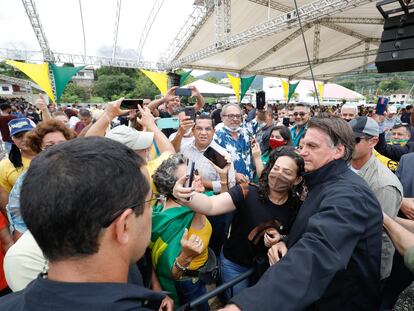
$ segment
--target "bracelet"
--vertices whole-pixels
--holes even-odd
[[[186,272],[188,268],[189,267],[185,267],[181,265],[180,265],[177,259],[177,257],[174,263],[174,266],[179,270],[183,272]]]

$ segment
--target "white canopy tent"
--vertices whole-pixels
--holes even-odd
[[[256,74],[294,79],[310,79],[310,73],[303,41],[293,0],[199,0],[194,4],[200,6],[200,14],[192,19],[192,24],[182,28],[173,41],[169,53],[164,61],[166,69],[171,69],[180,67],[207,70],[235,72],[241,74]],[[338,75],[367,68],[375,59],[383,28],[383,16],[378,12],[375,0],[297,0],[308,49],[313,64],[315,79],[327,81]]]
[[[235,95],[234,91],[231,89],[227,87],[216,84],[203,80],[200,79],[184,86],[182,87],[187,88],[190,86],[195,86],[202,95],[206,97],[226,97]]]

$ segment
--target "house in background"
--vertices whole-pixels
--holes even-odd
[[[89,87],[93,86],[93,83],[95,79],[95,70],[93,66],[88,66],[78,72],[72,79],[73,83],[74,83],[81,86]]]
[[[411,96],[409,90],[398,90],[394,92],[389,96],[389,103],[391,104],[400,103],[398,104],[403,104],[410,100],[411,98]]]

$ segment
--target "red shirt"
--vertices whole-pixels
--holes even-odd
[[[4,256],[3,250],[4,249],[0,248],[0,291],[4,289],[8,286],[5,278],[3,266]],[[8,231],[8,224],[6,219],[2,213],[0,211],[0,231],[6,228]],[[1,242],[0,245],[1,247]]]
[[[2,140],[5,142],[12,142],[10,135],[8,124],[9,121],[17,118],[15,117],[17,116],[9,115],[5,115],[7,116],[0,115],[0,131],[2,136]]]

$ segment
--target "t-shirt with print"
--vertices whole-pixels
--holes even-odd
[[[267,199],[263,202],[259,200],[257,186],[246,186],[249,188],[246,198],[241,185],[237,185],[229,190],[230,195],[236,208],[236,212],[233,219],[230,236],[224,244],[223,248],[224,256],[228,259],[242,266],[251,266],[255,257],[260,256],[266,256],[268,249],[265,247],[263,239],[264,232],[262,228],[268,228],[275,219],[280,226],[273,222],[272,227],[276,228],[282,234],[288,234],[300,204],[298,199],[290,196],[284,204],[280,205],[275,204]],[[249,234],[257,236],[257,246],[248,239]]]

